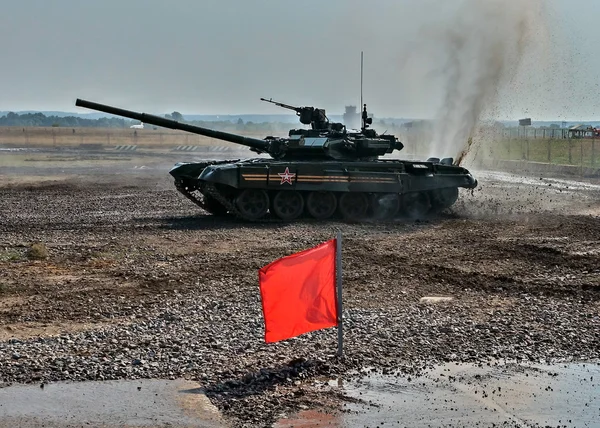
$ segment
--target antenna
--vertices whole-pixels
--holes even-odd
[[[373,119],[370,119],[367,113],[367,105],[363,103],[362,95],[363,67],[363,53],[364,52],[360,51],[360,107],[362,110],[362,124],[361,128],[363,131],[369,127],[369,124],[373,123]]]
[[[361,70],[360,89],[360,109],[362,109],[363,105],[363,51],[361,51]]]
[[[369,118],[367,113],[366,104],[363,104],[363,51],[361,51],[361,102],[360,107],[362,110],[362,115],[361,113],[362,121],[362,128],[361,126],[362,131],[365,131],[369,126],[372,122],[372,118]]]

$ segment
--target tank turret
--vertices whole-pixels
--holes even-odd
[[[77,99],[75,105],[140,121],[145,123],[172,129],[177,129],[249,147],[253,151],[257,153],[266,153],[278,160],[296,160],[311,159],[356,161],[373,160],[381,156],[403,148],[403,144],[393,135],[379,135],[373,130],[364,128],[359,132],[348,132],[342,123],[331,123],[326,116],[325,110],[313,107],[297,107],[264,99],[262,100],[274,103],[279,106],[296,111],[302,124],[310,125],[311,129],[290,130],[288,138],[268,136],[263,140],[201,127],[145,113],[140,113],[85,100]],[[364,112],[366,115],[366,104]]]

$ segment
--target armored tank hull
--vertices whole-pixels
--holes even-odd
[[[329,122],[325,110],[313,107],[298,107],[263,99],[296,112],[302,125],[310,125],[310,129],[291,129],[287,138],[270,136],[260,139],[219,131],[161,117],[78,99],[75,105],[137,120],[157,126],[180,130],[244,146],[259,154],[266,154],[271,157],[241,160],[180,163],[170,170],[177,189],[203,209],[215,215],[234,215],[249,221],[264,221],[269,218],[285,221],[292,221],[306,215],[322,221],[336,216],[353,221],[390,219],[400,215],[417,218],[446,209],[456,202],[461,187],[471,189],[478,183],[467,170],[453,163],[451,158],[416,161],[382,159],[380,157],[403,149],[403,145],[394,135],[378,133],[370,128],[372,120],[368,115],[365,103],[362,115],[363,124],[361,130],[348,130],[343,124]]]
[[[170,170],[178,190],[203,209],[214,215],[233,215],[249,221],[263,221],[267,219],[278,219],[282,221],[292,221],[302,217],[309,217],[321,220],[332,218],[341,218],[352,221],[377,220],[388,220],[397,217],[422,218],[441,211],[451,206],[458,200],[459,188],[473,189],[478,183],[466,169],[433,161],[378,160],[372,161],[283,161],[261,158],[243,160],[213,161],[194,163],[179,163]]]

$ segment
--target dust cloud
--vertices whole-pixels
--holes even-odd
[[[542,65],[550,50],[544,0],[463,0],[458,7],[439,20],[429,23],[421,28],[417,45],[419,59],[428,77],[439,84],[440,103],[434,118],[434,125],[428,150],[431,156],[441,157],[452,156],[458,165],[470,156],[472,137],[476,128],[482,121],[493,120],[499,116],[498,106],[501,99],[510,95],[509,87],[515,87],[519,70],[523,65],[524,60],[535,60],[540,72],[544,72]]]

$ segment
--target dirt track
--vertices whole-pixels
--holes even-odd
[[[199,381],[232,423],[260,426],[303,406],[337,408],[342,398],[314,380],[369,366],[390,372],[416,372],[422,367],[440,361],[479,361],[491,358],[539,360],[592,360],[600,357],[600,220],[600,188],[534,177],[531,182],[499,175],[485,175],[474,194],[465,193],[454,211],[429,221],[355,225],[338,222],[256,225],[209,217],[175,191],[163,170],[141,175],[97,176],[57,182],[14,184],[0,188],[0,379],[3,383],[150,377],[185,377]],[[275,345],[264,344],[256,270],[273,260],[331,238],[340,228],[345,236],[343,248],[346,361],[335,359],[335,330],[321,331]],[[28,260],[27,249],[32,242],[43,242],[50,253],[46,260]],[[453,296],[449,303],[421,304],[422,296]]]

